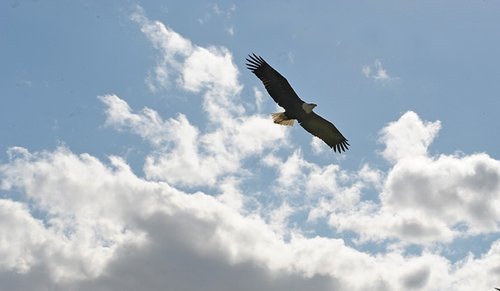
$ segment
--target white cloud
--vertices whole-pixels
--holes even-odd
[[[176,190],[163,183],[147,182],[137,177],[119,160],[112,161],[112,166],[106,166],[93,157],[86,155],[76,156],[64,148],[52,153],[35,153],[28,159],[17,158],[2,167],[3,189],[9,190],[15,187],[34,201],[36,207],[47,212],[50,218],[45,225],[35,221],[19,203],[1,208],[14,225],[27,221],[32,224],[30,231],[35,236],[51,236],[54,243],[31,248],[40,250],[43,260],[40,264],[58,263],[49,272],[57,286],[59,272],[65,271],[64,283],[72,282],[76,286],[88,284],[101,284],[106,291],[106,280],[110,274],[121,280],[121,265],[129,266],[125,270],[137,272],[151,264],[161,272],[168,269],[180,277],[178,260],[154,261],[152,255],[168,258],[174,253],[181,256],[182,261],[190,259],[189,263],[203,262],[206,267],[216,267],[225,273],[235,266],[250,277],[277,278],[267,272],[278,272],[281,276],[315,285],[315,279],[307,279],[317,274],[326,275],[334,271],[334,264],[321,271],[316,268],[326,263],[317,252],[332,251],[330,246],[342,252],[344,245],[336,240],[315,239],[310,241],[300,237],[287,244],[259,218],[254,216],[244,217],[215,199],[202,193],[190,195]],[[7,269],[23,268],[26,273],[35,263],[27,264],[19,259],[25,252],[17,254],[11,254],[18,263],[7,265]],[[23,246],[28,242],[25,236],[9,236],[9,244]],[[159,273],[153,273],[154,282],[147,282],[153,286],[164,279]],[[265,289],[273,289],[281,283],[275,279]],[[176,284],[191,284],[178,276]],[[204,283],[194,284],[190,290],[199,290]],[[128,233],[132,235],[128,240],[118,239]],[[37,246],[45,240],[34,240]],[[36,235],[33,228],[43,235]],[[229,290],[219,285],[220,290]],[[79,179],[92,176],[92,179]],[[133,236],[142,233],[146,236]],[[216,282],[209,279],[209,284]],[[316,246],[323,247],[317,251]]]
[[[314,136],[313,136],[310,143],[312,151],[316,154],[319,154],[324,153],[324,152],[329,150],[329,149],[322,140]]]
[[[169,150],[162,149],[147,158],[144,170],[149,178],[166,180],[171,183],[180,183],[186,185],[214,185],[221,175],[240,171],[241,161],[247,157],[272,148],[276,143],[285,138],[285,129],[278,127],[269,127],[267,118],[261,116],[245,114],[243,106],[237,102],[242,86],[238,80],[238,70],[232,59],[232,55],[227,49],[214,47],[205,48],[195,45],[161,23],[147,19],[140,9],[131,17],[141,25],[141,29],[148,38],[159,51],[162,71],[172,72],[173,79],[177,76],[176,83],[180,88],[203,96],[203,108],[207,114],[210,122],[217,125],[217,130],[200,134],[198,128],[190,123],[184,115],[180,114],[178,118],[163,121],[154,110],[144,109],[142,114],[131,113],[129,108],[125,111],[124,101],[115,96],[105,96],[100,98],[108,105],[108,114],[124,113],[119,117],[108,115],[107,124],[120,128],[126,126],[156,146],[166,141],[170,146]],[[163,140],[167,135],[169,140]]]
[[[365,77],[369,78],[371,75],[371,70],[372,70],[370,66],[365,65],[365,66],[362,67],[362,72]]]
[[[477,258],[471,255],[466,258],[460,263],[459,267],[454,275],[454,279],[451,288],[457,290],[478,290],[482,289],[487,290],[499,286],[498,280],[500,273],[500,240],[496,240],[492,245],[488,252]],[[472,281],[471,278],[475,278]]]
[[[63,148],[53,152],[47,152],[19,155],[0,167],[3,190],[16,189],[32,200],[36,208],[47,213],[46,223],[35,219],[27,208],[19,202],[1,200],[0,209],[3,225],[17,225],[17,234],[2,237],[10,251],[3,250],[2,273],[22,272],[25,279],[36,280],[36,269],[43,266],[51,279],[43,282],[54,289],[85,290],[136,290],[155,290],[161,286],[182,287],[188,290],[231,290],[238,284],[242,290],[285,290],[304,289],[329,290],[333,288],[345,290],[362,290],[375,287],[396,290],[406,288],[441,290],[465,281],[467,286],[487,286],[493,283],[491,277],[482,276],[478,279],[474,270],[497,272],[499,251],[496,244],[480,258],[459,262],[453,268],[444,257],[430,253],[424,253],[418,256],[406,256],[396,250],[377,256],[363,253],[345,245],[341,239],[307,238],[295,232],[286,243],[274,227],[253,214],[243,215],[234,210],[230,204],[221,203],[215,198],[202,193],[188,194],[162,183],[146,181],[134,175],[122,160],[113,157],[109,166],[88,155],[76,155]],[[275,223],[281,225],[292,209],[284,204],[274,212]],[[15,276],[6,277],[5,285],[14,284]],[[195,281],[189,275],[197,276]]]
[[[256,115],[243,115],[239,117],[220,119],[217,123],[221,126],[213,131],[203,133],[195,126],[191,124],[185,115],[179,114],[177,118],[171,118],[165,121],[154,110],[147,108],[143,109],[141,113],[133,113],[126,102],[115,95],[107,95],[99,97],[108,107],[106,124],[120,129],[127,129],[148,141],[155,147],[155,152],[147,157],[144,170],[148,178],[162,180],[172,183],[195,186],[206,185],[215,185],[219,177],[224,174],[242,172],[241,163],[247,157],[261,153],[266,150],[271,150],[275,145],[286,137],[284,128],[276,126],[269,126],[269,119]]]
[[[17,224],[12,230],[18,232],[6,231],[1,233],[10,234],[2,239],[9,245],[22,248],[18,254],[10,248],[9,254],[16,256],[16,264],[7,265],[14,270],[27,272],[29,268],[40,264],[51,269],[51,277],[56,281],[61,281],[89,278],[99,275],[118,247],[127,244],[141,244],[142,234],[128,228],[127,224],[130,220],[130,210],[134,207],[142,208],[144,204],[137,199],[140,194],[132,188],[113,189],[114,185],[119,185],[124,181],[137,182],[127,165],[120,158],[112,157],[111,162],[114,168],[107,168],[95,158],[85,154],[77,156],[62,148],[52,153],[44,152],[32,154],[27,154],[26,150],[17,148],[12,151],[20,151],[10,163],[0,166],[1,188],[5,190],[21,189],[27,200],[33,202],[33,209],[41,212],[44,222],[34,218],[27,208],[17,202],[2,200],[2,216],[10,218],[1,220],[10,228]]]
[[[0,236],[2,243],[0,246],[0,254],[1,258],[0,265],[0,270],[11,270],[18,273],[25,273],[34,265],[39,261],[39,255],[36,249],[41,246],[48,240],[48,236],[41,223],[33,218],[24,204],[19,202],[6,199],[0,199]],[[13,244],[15,242],[18,244]]]
[[[427,155],[427,150],[430,144],[435,138],[441,127],[440,121],[432,122],[424,122],[413,111],[408,111],[396,122],[392,122],[381,131],[380,141],[385,144],[385,148],[382,154],[388,160],[394,162],[406,158],[421,157]]]
[[[385,190],[381,197],[388,206],[403,211],[419,211],[423,216],[435,218],[446,224],[450,230],[460,223],[465,223],[469,233],[473,234],[485,232],[499,231],[498,223],[500,217],[500,162],[491,158],[485,154],[476,154],[462,157],[442,155],[434,159],[422,158],[406,159],[398,163],[388,175]]]
[[[485,154],[475,154],[467,156],[441,155],[434,157],[428,155],[428,147],[436,136],[440,128],[440,122],[424,122],[413,112],[407,112],[397,121],[389,123],[381,132],[381,141],[386,145],[382,155],[393,164],[385,177],[381,187],[381,175],[375,171],[370,174],[360,172],[360,177],[366,177],[365,181],[374,181],[375,188],[380,190],[380,204],[367,200],[352,204],[350,209],[338,210],[333,206],[338,203],[323,201],[312,213],[313,217],[330,213],[329,223],[338,230],[349,230],[357,232],[360,236],[360,241],[373,240],[377,241],[392,238],[400,239],[409,243],[424,244],[435,242],[450,242],[458,236],[475,235],[499,231],[500,210],[500,161],[495,160]],[[461,229],[457,228],[461,224]]]
[[[173,119],[164,122],[157,112],[149,108],[144,108],[140,114],[133,113],[130,107],[126,102],[115,95],[104,95],[98,97],[102,102],[106,104],[106,120],[105,124],[108,126],[112,126],[119,130],[125,130],[133,132],[139,135],[144,139],[148,141],[156,147],[165,146],[167,142],[171,141],[176,132],[171,132],[176,129],[177,122]],[[184,115],[179,115],[179,119],[185,119]]]
[[[382,62],[378,59],[374,61],[373,65],[365,65],[363,66],[361,71],[363,75],[367,78],[375,80],[376,82],[380,82],[385,83],[396,80],[399,78],[397,77],[391,76],[387,71],[382,65]]]
[[[160,60],[157,67],[150,75],[148,82],[153,82],[151,76],[155,76],[156,84],[155,88],[166,88],[162,84],[167,84],[166,77],[174,73],[176,84],[182,89],[196,93],[203,93],[203,106],[208,113],[211,121],[218,121],[229,118],[235,113],[241,114],[243,110],[242,106],[234,102],[235,96],[239,95],[242,87],[238,80],[238,70],[232,60],[232,54],[224,47],[211,47],[205,48],[192,44],[190,40],[186,39],[160,22],[148,20],[141,9],[132,15],[132,19],[140,25],[143,32],[160,54]]]
[[[385,147],[381,154],[393,164],[386,174],[365,165],[357,172],[345,172],[335,165],[320,166],[305,160],[299,152],[295,152],[286,159],[269,156],[264,160],[267,165],[276,169],[277,176],[275,188],[277,193],[285,193],[290,197],[301,197],[296,205],[307,205],[308,220],[312,222],[327,218],[328,224],[338,231],[353,231],[359,235],[357,242],[396,240],[406,244],[429,245],[435,243],[449,243],[458,237],[499,232],[500,210],[500,162],[491,158],[485,154],[475,154],[467,156],[445,155],[429,156],[428,147],[439,132],[440,122],[427,122],[422,120],[413,112],[406,112],[399,120],[389,123],[381,132],[381,141]],[[377,199],[362,199],[363,192],[368,190],[379,192]],[[308,198],[302,198],[305,192]]]
[[[253,87],[254,97],[255,95],[255,101],[256,111],[260,113],[262,110],[262,106],[265,97],[263,92],[258,88],[257,87]]]
[[[415,113],[407,112],[397,122],[389,124],[382,132],[382,140],[387,144],[383,154],[389,160],[396,163],[388,175],[384,191],[380,197],[387,206],[397,210],[418,211],[423,216],[438,219],[451,230],[456,224],[465,223],[471,233],[498,231],[498,223],[500,216],[500,162],[484,154],[473,154],[468,156],[448,155],[443,154],[433,158],[427,154],[427,148],[438,133],[440,126],[439,122],[430,123],[421,121]]]

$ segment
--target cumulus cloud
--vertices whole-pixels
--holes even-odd
[[[127,129],[134,133],[139,135],[154,146],[156,151],[147,157],[144,169],[148,178],[164,180],[168,182],[194,186],[205,185],[214,185],[221,175],[241,171],[242,161],[247,157],[261,153],[267,149],[271,150],[275,143],[285,139],[285,132],[283,128],[269,126],[269,119],[258,115],[245,115],[217,120],[222,124],[216,130],[203,133],[195,126],[191,124],[185,115],[179,114],[177,118],[171,118],[165,121],[153,110],[145,107],[140,114],[132,112],[127,103],[115,95],[106,95],[99,98],[108,106],[106,124],[120,129]]]
[[[183,115],[179,114],[178,118],[163,121],[154,110],[146,108],[140,114],[132,113],[124,101],[117,96],[102,96],[101,100],[108,106],[107,124],[119,128],[127,127],[156,146],[169,145],[167,150],[160,146],[157,152],[147,157],[144,169],[148,177],[154,179],[163,179],[171,183],[180,183],[186,185],[215,185],[221,175],[241,171],[241,161],[248,157],[260,153],[286,137],[284,128],[268,126],[268,117],[246,114],[244,107],[237,101],[242,87],[238,80],[238,70],[232,59],[231,53],[223,47],[212,47],[206,48],[195,45],[160,22],[148,20],[140,8],[131,18],[141,26],[142,31],[159,52],[161,60],[159,66],[162,70],[171,72],[178,88],[202,95],[203,108],[212,124],[217,125],[215,130],[203,133]],[[158,78],[163,78],[163,74]]]
[[[0,200],[0,228],[2,234],[8,234],[8,241],[6,236],[2,235],[3,241],[20,243],[13,245],[9,243],[2,243],[0,247],[0,252],[2,259],[0,262],[0,270],[11,270],[17,273],[26,273],[31,267],[37,263],[39,256],[37,249],[47,241],[48,236],[41,223],[32,217],[26,205],[19,202],[6,199]]]
[[[247,281],[243,288],[249,290],[258,286],[271,290],[292,288],[294,282],[303,288],[308,287],[326,290],[341,283],[333,276],[342,261],[325,259],[324,255],[333,258],[344,253],[345,258],[365,255],[348,249],[340,240],[322,239],[306,239],[298,235],[288,244],[258,217],[252,216],[245,217],[214,198],[202,193],[189,194],[178,191],[164,183],[145,181],[137,177],[120,161],[111,161],[111,165],[106,165],[87,155],[75,155],[64,148],[53,152],[36,153],[27,158],[17,158],[1,168],[4,190],[19,189],[32,200],[35,206],[47,212],[45,222],[35,219],[18,203],[2,202],[2,210],[14,225],[23,224],[21,229],[39,238],[33,241],[23,236],[8,236],[8,242],[13,245],[27,246],[43,254],[35,256],[42,262],[18,259],[25,253],[11,253],[17,262],[4,265],[4,271],[22,270],[30,277],[33,266],[51,264],[55,266],[48,271],[53,284],[60,287],[70,283],[71,289],[80,290],[91,287],[97,290],[111,290],[120,286],[127,290],[133,290],[141,285],[148,290],[155,290],[164,284],[198,290],[206,285],[211,290],[232,290],[235,283],[217,284],[218,272],[244,275],[264,282]],[[201,276],[199,280],[188,280],[187,274]],[[92,176],[94,179],[75,179],[76,176]],[[146,286],[144,276],[151,277]],[[29,245],[18,244],[17,239]],[[167,277],[159,275],[166,270]],[[42,243],[51,238],[51,243]],[[132,279],[125,279],[133,273]]]
[[[151,87],[155,89],[165,89],[170,79],[174,78],[175,84],[180,88],[195,93],[203,93],[203,104],[209,114],[209,118],[214,122],[234,113],[241,113],[243,107],[233,102],[234,96],[238,96],[241,90],[241,85],[238,81],[238,71],[232,60],[232,54],[224,47],[202,47],[192,44],[190,40],[183,37],[160,22],[148,20],[141,9],[132,15],[132,19],[141,26],[141,30],[159,52],[158,66],[151,72],[148,79]]]
[[[427,155],[427,149],[438,133],[441,127],[440,121],[432,122],[425,122],[420,119],[416,113],[409,111],[404,114],[398,121],[389,123],[381,132],[380,140],[385,146],[383,153],[384,158],[392,162],[394,162],[406,158],[410,158],[418,156],[422,157]]]
[[[175,117],[164,117],[151,108],[133,109],[118,95],[101,95],[106,117],[105,124],[110,128],[137,135],[150,144],[151,152],[145,157],[143,177],[135,174],[123,158],[111,155],[106,162],[86,153],[75,153],[64,146],[52,151],[32,151],[15,146],[8,151],[9,160],[0,165],[0,279],[0,290],[319,290],[486,290],[495,285],[500,271],[500,240],[495,240],[485,253],[452,262],[440,253],[455,237],[498,233],[500,188],[500,162],[483,153],[467,155],[430,155],[428,148],[439,132],[441,123],[424,121],[415,112],[408,112],[381,129],[382,156],[389,164],[386,172],[364,163],[356,170],[347,170],[336,164],[314,163],[290,142],[285,153],[274,150],[276,144],[287,141],[284,127],[272,126],[269,119],[242,107],[239,97],[242,85],[238,82],[238,70],[228,49],[200,47],[159,22],[151,21],[139,10],[133,17],[160,55],[159,67],[151,73],[155,86],[174,85],[200,98],[208,123],[201,127],[180,112]],[[251,178],[263,184],[263,175],[273,175],[273,181],[257,190],[243,186]],[[307,227],[323,221],[332,237],[323,236]],[[377,253],[362,247],[371,241],[384,246]],[[421,251],[415,254],[407,253],[408,244],[420,245]],[[265,199],[254,198],[252,191],[261,191]],[[262,97],[254,90],[257,107]],[[343,237],[343,233],[352,233],[355,239]]]
[[[500,162],[484,154],[476,154],[469,156],[454,156],[442,155],[435,159],[421,158],[407,159],[398,163],[389,174],[386,184],[386,189],[381,197],[389,207],[401,210],[417,210],[423,215],[436,218],[444,223],[451,229],[461,223],[465,223],[469,233],[493,232],[498,230],[500,194]]]
[[[168,286],[190,286],[188,290],[197,290],[206,286],[211,290],[233,290],[235,281],[230,284],[216,284],[211,275],[217,278],[219,272],[245,275],[263,282],[247,281],[242,290],[252,290],[256,285],[273,291],[278,287],[288,291],[296,282],[301,286],[315,286],[326,291],[336,281],[332,278],[312,275],[306,277],[307,267],[294,268],[293,254],[296,250],[288,244],[257,216],[242,216],[231,207],[204,193],[189,194],[177,190],[162,182],[146,181],[134,175],[120,158],[111,158],[109,166],[86,154],[76,155],[63,147],[53,152],[29,153],[24,150],[25,156],[16,158],[0,168],[3,190],[19,189],[32,202],[34,207],[46,213],[42,219],[35,219],[22,203],[1,200],[0,208],[4,223],[19,226],[19,235],[4,236],[8,246],[16,246],[21,251],[15,252],[4,250],[3,271],[23,272],[29,277],[37,266],[53,266],[46,271],[55,286],[71,286],[70,289],[83,290],[90,286],[96,290],[111,290],[123,285],[125,290],[133,290],[142,285],[145,290],[155,290],[168,282]],[[186,276],[192,271],[206,279],[189,284]],[[156,278],[148,286],[144,286],[145,276]],[[133,273],[139,278],[121,282]],[[167,270],[168,277],[160,275]],[[213,274],[204,272],[214,270]]]
[[[21,253],[17,255],[10,248],[9,253],[17,257],[16,264],[6,265],[12,269],[26,272],[34,266],[39,265],[51,268],[51,277],[56,281],[73,280],[97,276],[112,257],[118,246],[126,244],[141,244],[142,234],[126,227],[131,218],[130,207],[142,207],[141,201],[136,200],[138,193],[132,188],[124,188],[118,192],[112,186],[133,178],[129,168],[120,158],[110,157],[113,168],[106,167],[94,157],[84,154],[77,156],[64,149],[60,149],[53,153],[43,152],[32,154],[22,149],[16,148],[11,150],[19,152],[10,163],[0,166],[1,188],[5,190],[20,189],[32,208],[2,198],[2,216],[9,217],[11,223],[4,227],[20,226],[8,231],[3,231],[3,239],[11,246],[21,247]],[[41,212],[39,218],[33,217],[33,211]],[[19,235],[12,235],[12,230],[17,231]],[[97,175],[104,179],[94,179]],[[120,195],[120,199],[116,199],[116,195]],[[3,223],[9,222],[6,218]]]
[[[17,189],[31,201],[33,207],[47,213],[41,218],[34,218],[30,210],[20,203],[2,199],[0,205],[3,225],[17,225],[17,235],[2,236],[10,250],[5,253],[1,271],[7,287],[19,277],[35,280],[42,273],[49,277],[44,282],[55,290],[136,290],[159,290],[166,286],[184,288],[188,290],[232,290],[238,285],[243,290],[300,290],[307,289],[324,290],[339,289],[360,290],[373,287],[395,290],[412,287],[418,289],[439,290],[456,283],[453,274],[459,274],[460,280],[475,278],[471,271],[486,265],[493,272],[498,269],[496,257],[500,254],[495,246],[486,254],[476,259],[469,259],[454,272],[447,260],[435,254],[427,253],[409,258],[396,250],[376,257],[346,246],[343,240],[318,237],[308,238],[294,232],[288,241],[269,224],[254,214],[243,215],[218,199],[203,193],[184,193],[163,182],[147,181],[134,175],[122,160],[113,157],[108,165],[87,154],[77,155],[62,147],[54,152],[29,153],[25,151],[0,168],[3,190]],[[284,205],[274,215],[278,222],[291,210]],[[25,275],[5,276],[11,272]],[[12,251],[12,247],[19,248],[19,252]],[[486,286],[480,281],[476,286]]]
[[[381,130],[381,139],[385,147],[382,154],[392,165],[386,175],[379,195],[380,203],[367,200],[354,204],[348,211],[340,211],[330,210],[329,223],[338,230],[351,230],[359,233],[361,241],[394,238],[401,239],[409,243],[422,244],[434,242],[450,242],[458,236],[498,232],[500,217],[500,161],[493,159],[486,154],[429,156],[428,147],[436,136],[440,128],[440,122],[424,122],[413,112],[407,112],[401,116],[399,120],[390,123]],[[378,181],[381,176],[374,173],[372,175]],[[319,207],[325,212],[325,202]]]
[[[439,122],[430,123],[422,122],[413,112],[407,112],[397,122],[389,124],[382,132],[382,138],[386,144],[386,148],[383,153],[386,158],[396,163],[388,175],[384,191],[381,195],[381,199],[389,207],[394,209],[420,212],[423,216],[437,218],[451,230],[458,224],[465,223],[470,233],[476,233],[498,231],[500,192],[500,162],[484,154],[460,155],[450,155],[428,156],[427,149],[440,128]],[[394,143],[398,143],[402,146],[398,150]],[[409,131],[415,133],[410,136]]]

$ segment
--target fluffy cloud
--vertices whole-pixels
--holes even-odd
[[[389,174],[386,186],[386,190],[381,197],[389,207],[401,210],[416,210],[427,216],[438,218],[450,228],[461,223],[465,223],[469,232],[474,233],[498,231],[498,222],[500,218],[499,206],[500,200],[500,162],[491,158],[485,154],[476,154],[462,157],[442,155],[435,159],[417,158],[400,162]]]
[[[381,140],[385,145],[382,155],[393,164],[386,176],[379,196],[380,204],[367,200],[352,205],[351,209],[344,211],[331,210],[328,222],[338,230],[351,230],[360,234],[361,240],[382,240],[390,238],[397,238],[411,243],[450,242],[458,236],[497,232],[500,218],[500,162],[485,154],[429,156],[428,147],[436,136],[440,128],[440,122],[424,122],[413,112],[407,112],[397,121],[389,123],[381,132]],[[324,213],[325,202],[320,207]]]
[[[269,119],[259,115],[244,115],[237,117],[220,120],[222,124],[213,131],[201,133],[199,129],[190,123],[185,115],[179,114],[177,118],[171,118],[165,121],[153,109],[145,108],[139,113],[133,113],[127,103],[115,95],[107,95],[99,97],[107,106],[107,117],[106,124],[122,130],[126,129],[146,139],[157,151],[147,157],[144,169],[148,178],[165,180],[171,183],[177,183],[194,186],[207,185],[215,185],[219,177],[225,174],[241,171],[242,161],[249,156],[259,154],[266,150],[271,150],[276,143],[284,140],[286,136],[283,127],[269,127]]]
[[[2,235],[3,242],[0,246],[0,252],[2,259],[0,262],[0,270],[11,270],[19,273],[23,273],[29,270],[33,265],[37,263],[39,255],[37,249],[46,242],[47,236],[42,224],[31,216],[31,215],[25,204],[19,202],[6,199],[0,200],[0,229],[2,234],[10,234],[7,236]],[[9,242],[20,242],[17,244],[12,244]]]
[[[17,158],[1,168],[4,190],[19,189],[33,202],[33,206],[47,213],[44,222],[34,218],[18,203],[2,201],[2,214],[10,219],[10,224],[21,226],[25,234],[6,237],[8,245],[24,247],[37,252],[37,260],[23,252],[12,252],[3,270],[12,271],[21,271],[30,276],[35,266],[53,265],[49,272],[53,285],[60,286],[67,284],[78,290],[90,287],[97,290],[109,290],[121,286],[128,286],[125,290],[133,290],[144,284],[145,276],[151,276],[156,279],[149,282],[152,290],[164,284],[171,286],[191,286],[189,290],[198,290],[203,286],[209,286],[209,290],[232,290],[234,286],[217,284],[213,277],[221,276],[217,272],[249,275],[253,279],[259,278],[264,283],[250,282],[243,287],[250,289],[259,286],[275,290],[277,286],[286,290],[295,282],[302,286],[317,287],[325,290],[340,283],[333,276],[343,260],[336,262],[325,259],[325,255],[333,258],[342,253],[347,257],[366,256],[344,247],[343,241],[319,238],[308,239],[298,236],[288,244],[257,216],[242,216],[210,196],[201,193],[191,194],[179,192],[164,183],[148,182],[137,177],[120,161],[112,160],[110,165],[106,165],[87,155],[75,155],[65,149],[55,151],[31,154],[27,157]],[[191,283],[187,275],[194,271],[199,278]],[[124,283],[120,281],[132,274],[137,274]],[[167,277],[161,276],[160,272],[167,272]],[[31,233],[32,239],[25,235]]]
[[[137,196],[136,189],[124,185],[120,191],[112,186],[133,178],[129,168],[120,158],[111,157],[112,169],[105,166],[95,158],[85,154],[77,156],[64,149],[51,153],[45,152],[30,154],[25,149],[12,148],[11,155],[14,151],[16,157],[8,164],[0,166],[1,180],[1,188],[5,190],[20,189],[31,208],[8,200],[2,200],[3,215],[11,219],[10,227],[17,224],[21,226],[18,235],[10,235],[3,238],[9,245],[22,247],[27,243],[33,246],[22,248],[23,255],[18,257],[17,265],[10,265],[16,270],[27,271],[28,267],[36,262],[51,267],[54,280],[68,280],[95,276],[102,271],[106,263],[113,255],[117,247],[124,244],[136,244],[141,242],[142,234],[129,229],[126,225],[130,220],[131,208],[144,206]],[[39,213],[39,219],[32,216],[34,211]],[[37,255],[30,255],[30,251],[36,251]],[[96,175],[104,179],[95,179]],[[3,220],[4,224],[10,220]],[[17,253],[10,251],[11,255]],[[33,261],[30,257],[38,259]],[[6,231],[2,234],[10,233]]]
[[[141,30],[160,53],[158,64],[147,80],[153,90],[165,89],[169,82],[170,78],[175,78],[175,83],[182,89],[195,93],[203,93],[204,106],[211,121],[219,122],[231,117],[233,113],[241,114],[244,108],[233,101],[242,88],[237,79],[238,71],[232,60],[231,53],[224,47],[202,47],[192,44],[190,40],[183,37],[160,22],[149,20],[139,7],[137,12],[131,18],[141,26]]]
[[[447,155],[443,154],[434,157],[427,154],[427,148],[439,129],[439,122],[424,124],[418,117],[412,122],[407,122],[415,117],[415,113],[409,112],[402,116],[398,122],[388,125],[383,131],[383,139],[387,139],[386,144],[386,149],[383,153],[387,158],[396,163],[388,175],[384,191],[381,195],[381,199],[388,208],[395,209],[399,211],[416,212],[425,217],[433,217],[443,223],[451,230],[459,224],[465,224],[469,233],[473,234],[498,231],[498,223],[500,216],[500,162],[484,154],[460,155]],[[398,151],[393,143],[401,143],[401,147]],[[412,137],[408,136],[410,131],[415,133]]]
[[[336,164],[317,164],[309,160],[291,144],[284,153],[273,150],[277,143],[287,142],[284,127],[269,126],[269,119],[244,108],[238,98],[242,86],[238,80],[238,71],[227,48],[200,48],[159,22],[149,21],[140,10],[133,17],[160,54],[159,65],[151,74],[157,90],[171,83],[200,97],[208,120],[207,126],[196,126],[184,113],[167,119],[151,108],[134,110],[118,95],[104,95],[99,98],[105,106],[107,127],[138,135],[151,145],[151,153],[145,157],[144,177],[136,175],[122,158],[111,155],[106,162],[88,154],[79,154],[63,147],[50,151],[33,152],[15,146],[9,150],[10,160],[0,165],[0,274],[0,290],[225,290],[448,290],[486,290],[498,284],[500,244],[498,239],[482,254],[453,262],[442,256],[442,250],[458,236],[498,233],[500,188],[500,162],[484,154],[430,156],[428,149],[440,129],[440,122],[424,122],[416,113],[408,112],[381,130],[382,155],[390,165],[386,172],[364,163],[358,170],[349,171]],[[251,199],[254,191],[241,185],[253,178],[261,182],[262,175],[275,175],[272,183],[261,187],[266,199]],[[317,230],[310,231],[307,227],[324,221],[332,237],[321,236]],[[382,246],[378,252],[363,247],[372,241]],[[408,244],[419,245],[421,252],[408,253]],[[350,231],[355,239],[341,237]],[[258,162],[248,160],[254,156]]]
[[[202,133],[183,114],[164,122],[155,111],[146,108],[139,114],[133,113],[126,103],[117,96],[112,95],[102,96],[101,100],[108,106],[107,124],[120,129],[125,127],[138,134],[157,148],[156,153],[147,157],[144,169],[148,178],[165,180],[171,183],[179,183],[184,185],[197,186],[207,185],[214,186],[222,175],[241,171],[242,161],[246,158],[270,149],[285,139],[285,129],[280,127],[268,127],[268,117],[247,114],[243,106],[237,102],[242,86],[238,80],[238,70],[232,59],[231,53],[225,48],[212,47],[206,48],[195,45],[161,23],[147,19],[140,8],[131,18],[141,26],[143,32],[160,54],[160,62],[155,71],[168,72],[179,88],[193,93],[202,94],[203,108],[215,130]],[[159,85],[166,75],[162,73],[155,78]],[[166,145],[170,147],[166,150],[162,147]]]
[[[433,290],[445,289],[455,283],[453,275],[459,273],[459,280],[473,280],[472,270],[487,264],[492,273],[497,269],[498,248],[494,247],[479,259],[468,259],[454,271],[447,260],[437,254],[425,253],[415,257],[407,257],[397,250],[375,256],[361,252],[345,245],[343,240],[318,237],[309,238],[294,232],[288,241],[256,214],[243,215],[230,206],[204,193],[184,193],[163,182],[147,181],[135,176],[121,159],[113,157],[107,165],[86,154],[76,155],[63,148],[53,152],[29,153],[22,149],[15,150],[22,153],[0,168],[3,190],[17,190],[29,200],[32,208],[45,213],[39,218],[33,217],[33,212],[20,202],[1,200],[2,227],[9,227],[3,233],[12,233],[10,228],[15,225],[16,234],[1,237],[9,251],[4,249],[2,271],[6,286],[14,285],[19,276],[25,280],[37,280],[41,272],[48,275],[41,283],[56,290],[113,290],[118,288],[125,290],[156,290],[166,287],[182,287],[188,290],[232,290],[239,285],[244,290],[300,290],[305,288],[321,290],[339,289],[360,290],[373,287],[391,290],[406,288]],[[316,174],[332,175],[327,170]]]
[[[404,114],[398,121],[389,123],[381,132],[381,142],[386,146],[382,154],[384,158],[392,162],[396,162],[405,158],[409,158],[426,156],[428,147],[437,135],[441,127],[440,122],[425,122],[420,119],[416,113],[409,111]]]

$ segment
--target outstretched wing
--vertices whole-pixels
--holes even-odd
[[[303,115],[303,117],[299,119],[299,124],[307,131],[317,137],[321,139],[336,152],[340,153],[346,151],[349,145],[348,141],[332,123],[313,112]]]
[[[245,59],[247,60],[246,66],[251,71],[262,81],[268,93],[278,105],[286,109],[299,106],[304,102],[298,96],[286,79],[278,72],[274,69],[261,57],[254,54]]]

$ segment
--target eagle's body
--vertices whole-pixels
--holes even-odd
[[[262,57],[253,54],[247,58],[247,66],[263,83],[269,94],[277,104],[285,109],[285,112],[273,114],[273,119],[275,123],[283,125],[292,125],[296,119],[303,128],[315,136],[321,139],[336,152],[342,152],[348,149],[349,144],[345,138],[332,123],[313,112],[313,108],[316,107],[316,104],[304,102],[296,93],[285,78],[268,64]]]

